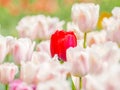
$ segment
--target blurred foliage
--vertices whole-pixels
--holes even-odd
[[[120,6],[120,1],[118,0],[0,0],[0,34],[4,35],[7,36],[5,35],[10,35],[17,36],[16,26],[20,19],[25,16],[28,15],[44,14],[47,15],[59,17],[61,20],[70,21],[71,19],[71,7],[73,3],[89,2],[93,2],[99,4],[100,6],[100,13],[104,13],[105,12],[110,13],[113,8],[113,7],[118,6]],[[105,15],[103,16],[101,17],[103,18],[105,16],[107,16]],[[100,23],[99,24],[100,26]]]

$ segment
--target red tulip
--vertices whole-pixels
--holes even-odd
[[[55,54],[57,54],[60,60],[66,61],[66,50],[70,47],[75,47],[77,44],[77,40],[75,34],[72,32],[66,32],[62,30],[63,31],[57,31],[51,36],[50,47],[51,53],[51,55],[53,58]]]

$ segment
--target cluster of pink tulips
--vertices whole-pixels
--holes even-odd
[[[11,36],[0,36],[0,82],[5,86],[5,90],[120,90],[120,44],[120,7],[113,8],[112,12],[112,16],[109,18],[105,17],[102,22],[102,26],[103,26],[102,30],[96,30],[96,26],[99,18],[99,14],[100,6],[93,3],[76,3],[78,4],[73,4],[71,12],[72,21],[70,22],[60,21],[59,18],[41,15],[31,16],[27,16],[20,20],[16,28],[18,31],[20,37],[16,38]],[[66,30],[63,29],[63,26],[66,22]]]

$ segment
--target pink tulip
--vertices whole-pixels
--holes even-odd
[[[36,79],[35,79],[38,72],[39,67],[40,65],[35,63],[34,61],[30,61],[26,62],[27,63],[23,62],[21,64],[20,75],[20,79],[29,84],[35,83],[33,82],[36,81]]]
[[[17,39],[11,36],[7,36],[6,38],[7,48],[7,54],[11,54],[12,52],[12,48],[14,44],[14,43],[16,40]]]
[[[110,18],[104,18],[102,24],[104,29],[106,30],[107,34],[107,40],[115,42],[119,45],[120,45],[120,34],[119,36],[120,30],[120,18],[119,11],[120,13],[120,8],[116,7],[112,10],[113,17],[112,15]]]
[[[116,63],[118,63],[120,59],[120,55],[118,54],[120,54],[120,50],[116,43],[111,42],[107,42],[102,44],[96,45],[95,44],[93,45],[89,48],[88,47],[89,56],[90,54],[89,61],[90,69],[90,73],[93,73],[98,75],[102,73],[104,70],[109,69],[109,67]]]
[[[113,18],[114,16],[116,19],[120,19],[120,7],[114,7],[112,11]]]
[[[47,62],[51,60],[51,56],[47,53],[43,51],[39,51],[41,52],[33,52],[32,57],[32,59],[31,60],[38,63],[42,63]]]
[[[70,64],[71,70],[71,74],[75,76],[81,77],[86,75],[89,71],[89,55],[87,51],[79,46],[78,46],[74,48],[72,48],[72,47],[67,50],[67,55],[66,53],[68,63]]]
[[[50,41],[48,40],[44,41],[43,41],[39,43],[36,47],[36,50],[40,52],[46,52],[49,56],[50,54]]]
[[[119,80],[120,81],[120,66],[119,63],[113,64],[112,66],[109,67],[109,70],[107,70],[104,72],[105,77],[104,77],[104,80],[103,82],[105,87],[105,90],[120,90]],[[107,74],[105,75],[105,73]],[[112,80],[111,77],[112,77]],[[106,72],[107,72],[107,73]],[[114,83],[113,83],[114,82]]]
[[[9,84],[9,90],[36,90],[35,87],[36,86],[30,85],[29,85],[26,83],[18,79],[13,81]]]
[[[82,90],[119,90],[120,88],[119,82],[120,80],[120,67],[119,63],[113,63],[113,65],[111,65],[110,64],[109,69],[105,69],[101,74],[97,74],[97,75],[93,73],[91,73],[88,75],[84,77],[83,77],[82,81],[84,82],[82,82],[83,86]],[[112,76],[112,80],[111,78]]]
[[[5,64],[1,64],[0,67],[0,82],[4,84],[7,84],[13,80],[14,80],[14,78],[18,71],[18,67],[13,63],[3,63]]]
[[[82,86],[83,84],[82,90],[105,90],[104,84],[100,82],[102,81],[99,79],[102,79],[102,77],[97,78],[99,77],[96,76],[88,75],[88,76],[82,78]],[[107,88],[106,90],[108,90]]]
[[[99,5],[96,5],[92,3],[81,3],[79,4],[74,4],[72,7],[72,19],[75,24],[78,25],[79,29],[83,32],[88,32],[93,30],[94,29],[95,29],[98,19],[99,15]]]
[[[66,81],[68,80],[63,80],[59,78],[60,79],[53,79],[53,80],[41,83],[39,83],[36,90],[71,90],[71,88],[69,84],[70,83]]]
[[[50,39],[50,36],[58,29],[62,29],[64,22],[65,21],[60,21],[59,18],[55,17],[53,17],[47,16],[49,17],[42,15],[37,15],[35,16],[27,16],[22,19],[21,19],[16,28],[17,28],[18,31],[20,36],[23,37],[28,37],[32,39],[33,40],[38,39],[42,40],[41,39],[43,40]]]
[[[36,78],[37,78],[39,84],[39,82],[45,82],[50,81],[55,79],[59,79],[60,78],[62,80],[66,80],[67,76],[67,75],[69,72],[69,68],[68,64],[64,63],[65,64],[60,64],[59,61],[54,60],[56,61],[52,60],[51,62],[47,62],[40,65],[39,70],[39,71]]]
[[[61,29],[59,30],[63,29],[64,21],[60,21],[59,18],[55,17],[49,17],[51,16],[45,17],[44,15],[44,18],[39,16],[38,17],[39,23],[38,30],[39,28],[38,34],[38,38],[45,40],[46,40],[50,39],[51,35],[57,31],[55,30]]]
[[[107,38],[106,34],[106,31],[101,31],[97,32],[99,31],[93,31],[95,32],[91,32],[87,34],[87,44],[88,46],[92,46],[94,44],[101,44],[106,42],[107,40],[106,36]]]
[[[12,50],[15,63],[20,64],[22,60],[23,61],[31,60],[31,56],[34,49],[35,43],[33,42],[32,44],[32,41],[30,39],[26,38],[21,38],[17,40],[16,40],[13,46],[13,50]]]

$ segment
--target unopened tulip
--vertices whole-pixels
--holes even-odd
[[[15,63],[20,64],[22,60],[23,61],[26,61],[29,60],[27,61],[31,60],[31,56],[34,49],[35,43],[33,42],[32,44],[32,41],[30,39],[26,38],[21,38],[17,40],[16,40],[13,46],[12,52]]]
[[[5,64],[1,64],[0,67],[0,82],[4,84],[7,84],[13,80],[14,80],[14,78],[18,71],[18,67],[13,63],[3,63]]]
[[[94,29],[95,29],[98,19],[99,15],[99,5],[96,5],[92,3],[86,3],[88,4],[84,3],[79,3],[81,4],[74,4],[72,7],[72,19],[74,23],[78,25],[80,30],[83,32],[88,32],[93,30]]]
[[[62,30],[61,31],[57,31],[51,36],[50,47],[52,57],[54,57],[55,54],[57,54],[59,58],[60,59],[64,61],[66,61],[66,50],[70,47],[75,47],[77,44],[77,40],[75,34],[72,32],[66,32]]]
[[[40,52],[44,52],[48,54],[49,56],[50,54],[50,40],[45,40],[47,41],[43,41],[39,43],[36,47],[36,50]]]
[[[86,75],[89,71],[89,55],[87,51],[79,46],[73,48],[72,47],[67,50],[67,55],[66,53],[68,63],[70,64],[71,70],[71,74],[75,76],[81,77]]]
[[[39,66],[35,63],[31,61],[27,62],[26,63],[24,62],[21,63],[20,78],[20,79],[29,84],[34,83],[36,75],[37,75],[38,69]]]

